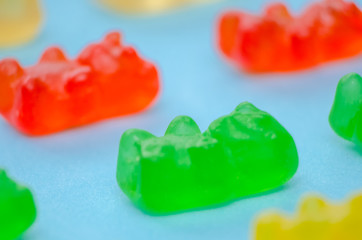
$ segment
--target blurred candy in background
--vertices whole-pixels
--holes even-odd
[[[40,6],[38,0],[0,0],[0,47],[5,47],[12,46],[24,43],[34,38],[38,32],[40,28],[42,18],[42,14]]]
[[[302,201],[296,214],[292,217],[284,216],[277,212],[267,212],[263,214],[258,218],[256,228],[256,240],[337,240],[343,239],[354,240],[360,240],[362,237],[362,230],[361,226],[362,220],[362,194],[359,194],[346,201],[345,203],[337,204],[332,204],[327,200],[315,195],[311,195],[307,197]]]
[[[131,13],[160,12],[177,7],[194,3],[201,3],[214,2],[217,0],[98,0],[110,8],[118,11]]]
[[[224,13],[220,18],[217,37],[220,50],[229,61],[239,68],[251,72],[279,72],[306,69],[322,63],[354,56],[360,54],[362,49],[362,12],[354,2],[341,0],[326,0],[312,3],[299,15],[293,15],[285,4],[274,3],[267,6],[261,15],[254,15],[242,11],[234,10]]]

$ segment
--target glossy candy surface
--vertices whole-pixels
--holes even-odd
[[[308,7],[301,15],[294,17],[283,4],[273,4],[269,6],[261,16],[252,15],[247,13],[236,11],[230,11],[223,14],[220,19],[217,32],[218,44],[219,47],[228,60],[241,69],[252,72],[262,72],[289,71],[302,69],[314,66],[320,63],[348,57],[359,54],[362,50],[362,13],[355,3],[342,0],[324,0],[319,3],[315,3]]]
[[[0,47],[6,47],[24,43],[32,39],[36,35],[39,30],[41,24],[42,16],[40,6],[38,0],[0,0]]]
[[[260,240],[339,240],[343,239],[350,240],[358,240],[362,239],[362,194],[360,194],[346,202],[338,205],[332,204],[325,200],[317,196],[312,195],[304,199],[297,212],[294,216],[284,216],[277,212],[271,212],[262,214],[257,220],[255,240]]]
[[[339,82],[337,88],[334,102],[330,113],[329,120],[331,126],[337,134],[347,140],[355,142],[357,144],[362,144],[362,80],[361,76],[355,73],[351,73],[343,77]]]
[[[242,103],[230,114],[215,120],[203,134],[197,125],[190,117],[182,116],[176,118],[172,121],[163,137],[156,137],[148,132],[136,129],[127,130],[121,138],[117,170],[117,180],[124,193],[139,207],[146,212],[154,214],[164,214],[230,202],[241,197],[266,191],[277,187],[287,182],[296,172],[298,165],[298,157],[295,143],[290,135],[271,115],[258,109],[249,103]]]
[[[10,240],[17,239],[24,231],[30,227],[35,220],[36,216],[36,210],[33,198],[31,192],[26,188],[16,183],[12,180],[6,175],[5,171],[0,169],[0,240]]]
[[[98,0],[113,10],[130,13],[148,13],[159,12],[194,3],[199,3],[217,1],[215,0]]]
[[[159,91],[159,79],[156,67],[152,64],[140,58],[133,48],[122,45],[119,33],[109,33],[101,43],[92,44],[82,51],[75,60],[69,60],[60,49],[55,47],[47,49],[36,66],[22,68],[15,59],[6,59],[0,62],[0,95],[4,97],[0,98],[0,112],[10,124],[25,134],[34,135],[43,135],[82,125],[107,118],[119,116],[138,112],[148,107],[155,99]]]

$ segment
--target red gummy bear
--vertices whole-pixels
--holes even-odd
[[[78,58],[70,61],[59,48],[54,47],[46,50],[38,63],[34,66],[23,69],[15,59],[7,59],[0,61],[0,112],[8,122],[20,131],[29,135],[44,135],[104,119],[138,112],[145,109],[155,100],[160,88],[160,84],[157,70],[154,65],[140,58],[133,48],[121,45],[121,35],[115,32],[107,35],[101,43],[92,44],[82,51]]]
[[[289,71],[302,69],[314,66],[320,63],[347,57],[359,54],[362,50],[362,13],[354,3],[341,0],[326,0],[320,3],[312,4],[301,16],[295,17],[291,16],[287,8],[282,4],[276,4],[269,6],[261,17],[241,12],[231,11],[223,14],[219,22],[218,29],[218,45],[224,55],[234,64],[238,67],[251,72],[262,72]]]

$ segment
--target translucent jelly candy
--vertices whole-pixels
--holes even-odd
[[[144,211],[153,214],[164,214],[229,202],[241,197],[266,191],[277,187],[287,182],[296,172],[298,165],[298,157],[295,143],[290,135],[271,115],[258,109],[249,103],[242,103],[229,115],[219,118],[210,125],[206,132],[202,133],[197,125],[190,117],[184,116],[177,117],[172,121],[163,137],[156,137],[148,132],[136,129],[127,130],[121,137],[117,170],[117,180],[124,193],[138,206]]]
[[[331,126],[337,134],[347,140],[353,141],[358,144],[362,144],[362,80],[361,76],[355,73],[351,73],[343,77],[338,84],[335,98],[333,106],[329,117],[329,121]]]
[[[0,169],[0,240],[11,240],[15,239],[21,235],[26,229],[30,227],[35,220],[36,216],[36,210],[33,198],[31,192],[26,188],[22,186],[17,184],[6,175],[5,171]]]
[[[36,35],[39,30],[42,18],[41,13],[40,6],[38,0],[0,0],[0,47],[16,45],[19,44],[24,43],[32,39]]]
[[[218,44],[223,54],[234,64],[238,67],[251,72],[260,72],[289,71],[302,69],[314,66],[320,63],[352,56],[358,54],[362,51],[362,13],[354,3],[341,0],[325,0],[309,7],[304,13],[297,17],[293,17],[285,6],[281,4],[274,4],[268,7],[262,16],[256,16],[241,12],[231,11],[223,14],[219,22],[218,31]]]
[[[210,2],[215,0],[98,0],[108,6],[112,9],[114,9],[125,12],[133,12],[131,13],[140,12],[158,12],[173,8],[191,3]]]
[[[7,59],[0,62],[0,113],[15,127],[21,132],[31,135],[41,135],[56,132],[68,128],[85,124],[107,118],[138,112],[148,107],[155,99],[159,91],[159,80],[157,71],[154,65],[141,59],[132,47],[123,46],[120,41],[120,34],[111,32],[101,43],[91,45],[81,52],[78,58],[70,61],[59,48],[49,48],[43,55],[37,65],[24,69],[13,59]]]
[[[298,212],[292,217],[285,217],[276,212],[265,213],[257,219],[255,240],[339,240],[343,239],[350,240],[362,240],[362,194],[353,198],[346,203],[339,205],[334,205],[329,203],[317,196],[309,196],[302,202]]]

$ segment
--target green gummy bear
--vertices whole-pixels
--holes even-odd
[[[342,78],[339,82],[337,88],[334,102],[330,113],[329,120],[331,126],[336,133],[343,138],[347,140],[355,142],[357,144],[362,144],[362,80],[361,76],[356,73],[350,73]]]
[[[0,169],[0,240],[13,240],[19,237],[24,231],[30,227],[35,220],[36,216],[36,210],[33,198],[30,190],[18,184],[12,180],[7,176],[5,171]]]
[[[258,109],[250,103],[245,102],[241,104],[229,115],[219,118],[210,125],[206,132],[202,133],[197,125],[190,117],[184,116],[177,117],[172,121],[163,137],[156,137],[148,132],[136,129],[127,130],[122,136],[120,143],[117,171],[117,181],[124,193],[140,208],[147,213],[156,214],[165,214],[198,208],[203,208],[229,202],[241,197],[266,191],[277,187],[287,182],[295,173],[298,167],[298,156],[295,144],[291,136],[271,115]]]

